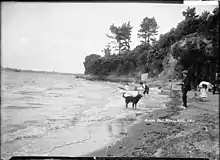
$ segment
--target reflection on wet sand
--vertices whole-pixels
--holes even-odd
[[[109,134],[109,137],[114,137],[113,128],[112,130],[112,125],[111,124],[107,124],[107,130]]]

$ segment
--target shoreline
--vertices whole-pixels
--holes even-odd
[[[132,110],[135,116],[130,117],[130,116],[122,118],[123,119],[116,119],[112,121],[114,125],[118,122],[121,123],[120,120],[124,121],[122,123],[127,123],[129,124],[125,124],[124,127],[120,126],[119,129],[121,131],[117,132],[117,135],[113,136],[116,138],[113,138],[114,140],[107,144],[103,147],[97,150],[93,151],[92,152],[81,155],[83,157],[87,157],[92,155],[89,155],[94,153],[96,156],[98,152],[98,156],[106,156],[106,151],[108,151],[109,146],[113,146],[119,142],[123,139],[126,138],[130,131],[130,127],[131,128],[136,125],[138,125],[142,120],[143,122],[143,118],[145,118],[148,113],[152,113],[156,110],[159,110],[164,108],[162,107],[158,107],[158,105],[162,104],[167,103],[167,99],[166,102],[157,102],[154,104],[152,104],[152,109],[150,106],[149,111],[148,110],[146,114],[146,112],[136,113],[136,111],[139,112],[138,110]],[[160,96],[162,94],[156,94],[156,96]],[[143,101],[140,105],[145,105]],[[148,101],[148,99],[145,99],[145,101]],[[165,95],[168,96],[168,94]],[[151,103],[150,100],[149,103]],[[163,99],[162,101],[164,101]],[[131,121],[130,119],[131,117]],[[157,108],[154,108],[155,107]]]
[[[71,129],[63,130],[62,132],[60,131],[52,136],[53,137],[57,137],[57,139],[63,139],[59,137],[63,137],[64,140],[68,142],[68,143],[63,144],[59,144],[59,141],[54,142],[54,144],[57,143],[56,145],[43,149],[43,155],[48,155],[52,156],[59,155],[65,155],[74,156],[75,153],[81,156],[81,153],[80,148],[81,148],[85,147],[82,154],[88,153],[90,153],[86,151],[92,151],[92,149],[98,149],[108,144],[101,142],[104,140],[105,142],[105,138],[106,137],[101,135],[103,135],[100,129],[101,128],[95,127],[97,129],[94,129],[100,133],[98,134],[93,134],[92,132],[91,136],[94,136],[98,140],[90,138],[90,133],[89,136],[85,137],[86,141],[87,144],[86,145],[83,140],[83,143],[78,145],[82,147],[76,147],[74,143],[75,143],[75,138],[73,138],[75,133],[71,133]],[[121,122],[115,122],[117,123],[116,125],[121,128],[124,125],[125,128],[127,128],[126,126],[130,127],[130,124],[136,124],[139,119],[143,114],[142,115],[138,109],[136,113],[132,110],[129,111],[133,113],[131,113],[134,118],[134,120],[131,119],[133,118],[119,118]],[[36,139],[37,143],[35,144],[38,144],[46,142],[50,142],[51,138],[49,137],[44,138],[46,139]],[[121,132],[121,129],[118,129],[120,132],[116,135],[116,139],[120,139],[120,138],[125,136],[127,131]],[[115,124],[111,124],[114,133],[118,133],[115,128]],[[23,152],[19,150],[18,152],[14,152],[13,154],[23,154]],[[40,152],[36,151],[35,155],[42,155],[41,150]],[[76,152],[74,153],[71,153],[74,149],[75,146]],[[33,154],[33,152],[31,151],[27,153],[29,154]],[[114,85],[118,85],[113,83],[113,87]],[[26,149],[26,146],[24,146],[24,149]],[[77,153],[78,151],[76,150],[79,150],[79,154]],[[122,125],[118,125],[118,124],[122,124]],[[6,152],[6,156],[7,158],[7,154]],[[103,137],[99,137],[99,136],[102,136]],[[87,142],[87,138],[88,138],[88,141]],[[73,145],[70,144],[73,143]],[[108,126],[103,126],[106,127]]]
[[[107,127],[111,127],[108,129],[110,130],[109,133],[114,134],[112,140],[109,139],[109,142],[102,137],[97,137],[102,135],[103,135],[103,133],[95,137],[98,139],[89,139],[92,137],[88,136],[90,137],[85,141],[87,141],[82,155],[80,154],[78,155],[82,158],[84,154],[92,153],[90,152],[88,152],[89,149],[92,145],[95,150],[91,151],[94,152],[98,150],[103,149],[104,153],[106,150],[106,146],[107,146],[111,145],[127,136],[127,131],[128,133],[129,128],[139,123],[145,113],[138,110],[134,110],[130,109],[131,113],[125,117],[118,118],[110,121],[110,123],[105,123],[103,124]],[[77,150],[78,148],[74,146],[69,145],[71,146],[67,147],[64,146],[64,147],[57,149],[52,152],[48,153],[51,155],[49,156],[63,155],[67,154],[66,155],[72,156],[75,155],[71,153],[72,151],[70,150]],[[96,128],[99,130],[99,134],[101,132],[101,128]],[[148,108],[151,110],[152,109],[154,110],[153,106],[152,108]],[[100,139],[104,140],[105,142],[100,141]],[[82,144],[79,148],[82,148],[83,146]],[[144,102],[142,102],[141,105],[144,105]],[[159,104],[158,101],[157,104]],[[107,140],[109,138],[108,136]]]
[[[82,79],[92,81],[110,82],[121,84],[130,83],[134,82],[139,84],[141,82],[140,77],[124,76],[120,76],[112,75],[106,76],[88,75],[83,74],[81,75],[75,75],[74,79],[75,78],[78,79]],[[167,90],[169,87],[168,88],[170,82],[166,79],[153,78],[151,77],[149,78],[148,78],[147,82],[146,82],[149,87],[159,87],[159,86]],[[172,80],[172,83],[174,83],[178,82],[178,80]]]
[[[87,75],[83,74],[81,75],[76,75],[75,78],[80,79],[84,79],[94,81],[101,81],[116,82],[134,82],[132,81],[136,80],[138,79],[134,77],[122,76],[105,76],[91,75]]]
[[[95,151],[88,154],[83,155],[82,157],[104,157],[113,156],[112,154],[108,154],[108,152],[115,152],[119,149],[120,149],[124,148],[120,146],[121,142],[128,141],[134,134],[133,130],[135,130],[141,126],[143,125],[145,119],[149,118],[152,115],[162,112],[163,112],[167,109],[162,108],[158,108],[151,112],[147,113],[144,114],[139,117],[137,117],[137,121],[136,121],[129,125],[129,127],[127,129],[127,136],[125,137],[123,137],[117,141],[112,145],[106,146],[103,148]],[[167,106],[167,104],[172,103],[172,99],[171,99],[168,101],[163,103]],[[159,93],[159,95],[165,95],[169,97],[169,93]],[[126,155],[118,155],[118,152],[116,155],[118,157],[122,157]],[[107,150],[107,154],[106,155],[106,150]],[[108,149],[106,149],[107,147]]]
[[[94,81],[100,81],[115,82],[119,82],[126,83],[135,81],[139,83],[140,82],[140,78],[139,78],[132,76],[124,76],[110,75],[106,76],[92,75],[87,75],[83,74],[81,75],[75,75],[75,78],[80,79],[84,79]],[[156,79],[150,78],[149,79],[150,81],[154,80]]]
[[[115,142],[113,146],[113,147],[110,146],[112,145],[109,145],[106,146],[101,149],[97,150],[87,154],[81,155],[84,157],[101,157],[112,156],[107,154],[106,155],[106,151],[110,150],[105,148],[109,148],[109,146],[112,148],[115,148],[116,151],[117,149],[118,143],[121,141],[123,141],[128,138],[130,134],[133,134],[132,129],[133,131],[134,126],[137,126],[142,125],[142,124],[147,117],[149,117],[150,114],[154,114],[161,111],[164,111],[163,107],[162,109],[157,109],[151,113],[144,114],[139,117],[138,118],[138,119],[127,127],[127,133],[128,137],[125,137],[121,136],[120,140]],[[141,81],[136,79],[138,78],[123,76],[118,77],[112,76],[103,76],[85,75],[81,75],[74,77],[77,78],[94,81],[100,81],[118,83],[126,83],[136,81],[136,83]],[[168,90],[169,83],[164,81],[151,78],[152,79],[149,79],[148,83],[147,83],[149,87],[157,87],[159,86],[166,90]],[[170,97],[170,93],[168,92],[162,92],[158,95],[165,94],[168,98]],[[171,99],[167,102],[165,102],[165,105],[169,104],[167,103],[172,103],[173,99]],[[119,148],[121,148],[120,146]]]
[[[178,107],[181,103],[180,90],[173,90],[171,100],[166,103],[167,108],[155,110],[151,113],[143,115],[140,120],[136,125],[132,125],[128,130],[127,137],[123,138],[112,146],[108,148],[108,154],[105,153],[105,148],[85,155],[85,157],[168,157],[191,158],[200,158],[219,159],[219,127],[218,102],[219,96],[210,94],[210,101],[206,102],[202,104],[196,100],[193,92],[190,92],[188,98],[189,107],[184,110]],[[150,120],[145,123],[144,119]],[[206,107],[208,104],[209,108]]]

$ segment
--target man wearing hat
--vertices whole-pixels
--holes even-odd
[[[190,79],[188,74],[188,70],[184,70],[182,73],[183,75],[183,79],[181,84],[182,94],[182,98],[183,104],[182,108],[187,108],[187,92],[191,90],[190,81]]]

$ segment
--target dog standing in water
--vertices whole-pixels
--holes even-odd
[[[126,108],[128,108],[128,105],[131,101],[132,103],[133,110],[134,109],[136,109],[137,104],[142,97],[141,93],[140,95],[139,93],[138,95],[134,97],[132,96],[127,96],[126,98],[124,94],[126,93],[123,93],[123,98],[125,98]]]

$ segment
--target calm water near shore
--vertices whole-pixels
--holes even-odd
[[[168,100],[166,96],[152,93],[139,101],[138,110],[126,109],[121,93],[115,92],[119,85],[115,83],[90,81],[79,79],[75,79],[70,75],[65,75],[21,72],[2,71],[2,82],[1,87],[2,91],[1,116],[1,132],[2,138],[1,143],[1,158],[7,159],[14,155],[35,155],[80,156],[104,147],[108,144],[112,143],[124,136],[127,128],[138,119],[138,115],[160,108],[164,107],[163,103]]]

